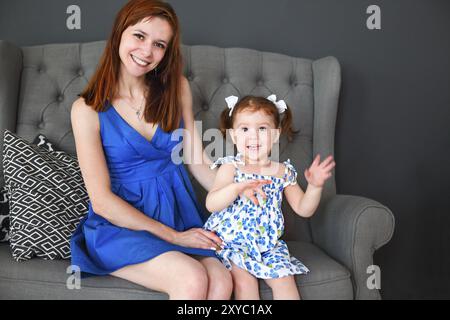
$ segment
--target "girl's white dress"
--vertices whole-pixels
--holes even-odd
[[[258,278],[265,279],[272,279],[297,274],[303,274],[309,272],[308,268],[295,257],[290,256],[286,243],[280,239],[284,231],[284,220],[281,208],[283,190],[286,186],[296,184],[297,172],[288,159],[284,163],[286,170],[282,178],[257,174],[250,174],[239,171],[238,164],[243,164],[241,154],[220,158],[210,166],[213,170],[218,164],[232,163],[235,167],[234,182],[240,182],[251,179],[267,179],[273,182],[263,186],[262,189],[267,197],[265,201],[258,195],[259,207],[245,197],[240,196],[229,206],[221,211],[212,213],[203,227],[207,230],[214,231],[226,244],[225,248],[215,253],[227,269],[231,270],[231,262]]]

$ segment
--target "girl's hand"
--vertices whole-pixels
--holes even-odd
[[[308,183],[314,186],[319,188],[323,187],[326,180],[331,177],[331,171],[335,166],[335,162],[332,156],[330,156],[321,163],[319,165],[320,159],[320,155],[317,155],[310,167],[310,168],[305,170],[304,174],[306,179]]]
[[[171,242],[174,244],[186,247],[195,248],[215,250],[219,250],[224,247],[225,244],[223,242],[215,233],[201,228],[192,228],[182,232],[175,232],[174,240]]]
[[[273,181],[269,180],[262,180],[252,179],[254,180],[249,180],[241,182],[235,183],[237,192],[238,194],[242,194],[247,198],[253,202],[256,206],[259,206],[259,203],[254,193],[258,193],[263,197],[261,198],[266,199],[266,195],[264,191],[262,190],[262,186],[266,184],[269,184]]]

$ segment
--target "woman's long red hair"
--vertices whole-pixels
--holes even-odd
[[[173,34],[163,59],[159,64],[156,72],[151,71],[145,76],[149,91],[144,112],[144,117],[147,122],[156,123],[166,132],[171,131],[179,127],[181,112],[179,105],[180,83],[182,72],[182,61],[180,45],[180,33],[178,19],[172,7],[167,3],[156,0],[131,0],[120,10],[116,17],[112,31],[96,71],[81,96],[85,99],[85,103],[98,112],[106,109],[108,101],[112,100],[116,93],[119,77],[120,64],[119,49],[122,34],[128,27],[136,24],[146,18],[155,16],[165,19],[171,26]]]

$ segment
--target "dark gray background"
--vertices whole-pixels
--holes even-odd
[[[342,66],[343,80],[336,132],[336,174],[338,193],[359,195],[372,198],[388,206],[396,216],[396,229],[393,240],[376,254],[375,261],[381,268],[382,298],[450,298],[450,122],[450,1],[426,0],[367,1],[363,0],[226,0],[171,0],[182,24],[183,40],[185,44],[205,44],[226,47],[244,47],[313,59],[329,55],[336,56]],[[26,0],[8,1],[0,0],[0,38],[22,45],[100,40],[107,38],[116,13],[126,0],[42,0],[38,1]],[[66,29],[66,7],[74,3],[81,7],[82,30],[70,31]],[[371,31],[366,28],[366,8],[372,4],[380,5],[382,29]]]

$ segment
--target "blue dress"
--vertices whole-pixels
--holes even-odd
[[[158,126],[150,142],[124,120],[110,103],[108,109],[99,113],[100,131],[103,148],[109,172],[112,192],[148,216],[178,231],[183,231],[195,227],[201,228],[207,219],[197,202],[195,193],[183,164],[175,164],[170,155],[177,145],[181,144],[183,137],[173,138],[171,132],[165,132]],[[215,257],[214,251],[210,250],[183,247],[169,243],[146,231],[137,231],[117,226],[95,213],[90,202],[87,216],[82,219],[71,239],[71,261],[73,266],[78,266],[84,276],[109,274],[125,266],[145,262],[167,251],[178,251],[188,254]]]

